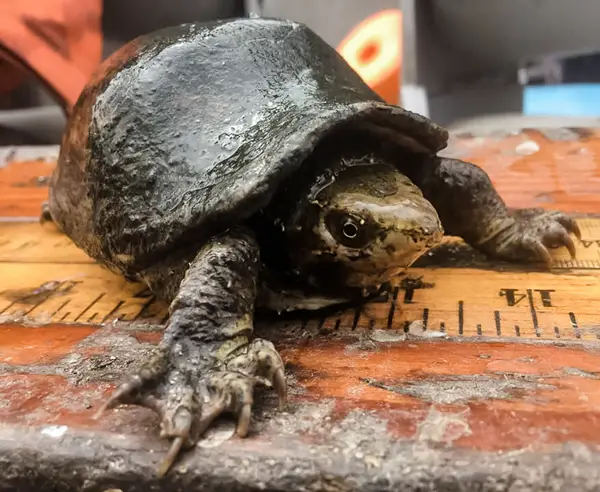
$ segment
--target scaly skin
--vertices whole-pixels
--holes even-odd
[[[436,158],[420,166],[413,166],[409,169],[403,169],[423,192],[424,196],[433,204],[441,220],[446,234],[461,237],[472,246],[492,258],[514,261],[540,261],[550,264],[552,259],[548,248],[565,246],[575,258],[575,247],[570,233],[581,239],[581,234],[577,223],[570,217],[560,212],[537,209],[522,209],[510,212],[493,186],[487,174],[476,165],[456,159]]]
[[[286,401],[286,389],[283,362],[272,344],[262,339],[251,340],[253,329],[253,318],[260,262],[258,246],[251,232],[237,228],[214,238],[205,245],[189,263],[186,258],[179,257],[171,263],[167,260],[146,273],[145,279],[152,289],[167,299],[171,299],[169,322],[155,355],[149,359],[141,371],[118,389],[99,411],[98,416],[106,409],[121,403],[142,405],[155,411],[161,416],[161,436],[173,439],[171,449],[159,470],[159,476],[166,474],[182,447],[192,446],[217,416],[223,412],[231,412],[238,415],[237,434],[244,438],[248,431],[253,401],[253,387],[259,382],[276,388],[282,407]]]

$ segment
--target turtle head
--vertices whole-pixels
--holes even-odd
[[[431,247],[440,242],[443,236],[443,229],[437,213],[432,204],[425,199],[420,189],[391,164],[373,157],[345,161],[339,172],[330,172],[327,177],[321,176],[313,186],[310,198],[296,208],[295,225],[291,229],[288,243],[292,258],[300,272],[304,273],[311,284],[320,287],[327,287],[334,291],[347,287],[371,291],[402,272]]]

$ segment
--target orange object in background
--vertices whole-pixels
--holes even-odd
[[[399,104],[400,80],[402,57],[402,15],[400,10],[394,9],[387,9],[379,12],[367,18],[352,30],[339,45],[337,50],[359,75],[364,79],[367,84],[387,102],[393,104]]]
[[[60,105],[67,111],[74,105],[81,91],[102,58],[102,42],[101,21],[103,0],[0,0],[0,93],[13,90],[25,80],[28,72],[36,76],[56,97]]]

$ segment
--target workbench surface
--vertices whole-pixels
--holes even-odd
[[[192,452],[184,454],[167,476],[157,481],[152,475],[169,444],[158,437],[157,418],[150,410],[120,406],[97,421],[91,418],[102,401],[160,338],[166,310],[142,285],[129,284],[95,264],[50,224],[36,223],[58,150],[54,148],[0,149],[0,491],[17,490],[205,490],[368,491],[391,490],[600,490],[600,146],[600,129],[564,129],[550,131],[528,130],[507,134],[455,135],[445,153],[483,166],[510,207],[555,208],[578,215],[584,235],[578,247],[578,262],[570,262],[565,251],[555,251],[556,262],[548,272],[535,265],[518,266],[489,262],[454,239],[416,265],[411,274],[414,282],[401,284],[392,294],[363,308],[322,318],[263,320],[256,331],[275,342],[287,366],[290,399],[287,410],[278,413],[272,392],[259,392],[248,439],[233,437],[234,421],[223,418]]]

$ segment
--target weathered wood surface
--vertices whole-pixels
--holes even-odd
[[[209,490],[250,490],[262,487],[272,490],[447,490],[531,490],[544,485],[561,490],[596,490],[600,485],[600,354],[599,345],[600,255],[595,243],[600,237],[596,219],[583,218],[586,244],[578,244],[578,255],[588,265],[560,265],[564,252],[556,251],[557,263],[550,273],[533,266],[514,268],[470,258],[468,254],[415,268],[420,288],[401,287],[395,300],[368,305],[357,319],[354,311],[323,319],[261,322],[260,331],[276,342],[289,369],[290,405],[284,413],[275,412],[271,393],[260,392],[251,436],[243,441],[231,436],[233,423],[225,418],[192,453],[188,453],[162,483],[160,491],[201,484]],[[141,286],[128,284],[92,262],[51,226],[35,223],[53,163],[34,160],[15,162],[7,157],[0,170],[0,215],[10,221],[0,224],[0,458],[0,490],[51,483],[58,490],[160,490],[150,476],[167,445],[157,437],[156,416],[145,410],[123,406],[96,422],[91,418],[102,399],[159,339],[166,308],[155,302]],[[536,206],[592,215],[600,214],[600,142],[598,131],[565,131],[548,135],[534,131],[498,136],[464,136],[452,142],[450,153],[484,166],[511,207]],[[436,338],[441,328],[449,338]]]

